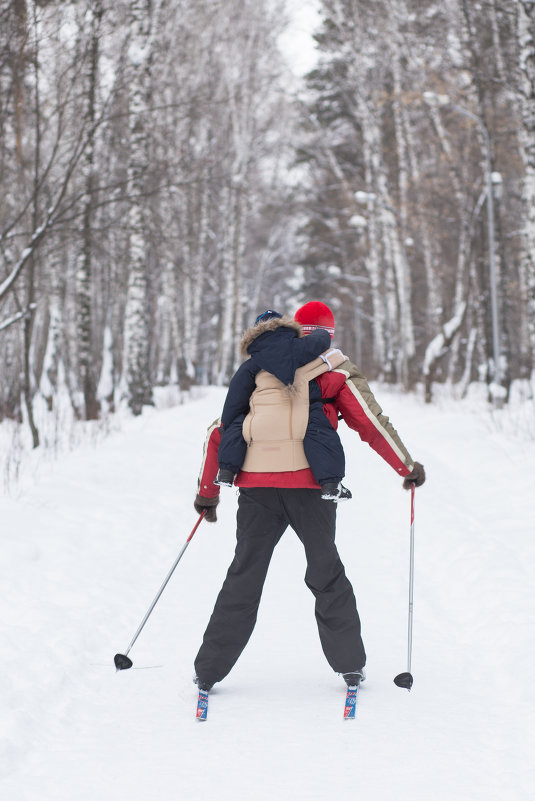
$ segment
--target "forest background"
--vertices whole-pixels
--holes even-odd
[[[317,14],[316,62],[302,79],[291,70],[280,44],[292,17],[287,2],[273,0],[0,0],[0,421],[29,424],[34,448],[41,442],[35,406],[53,411],[60,397],[68,397],[74,418],[94,420],[126,402],[135,415],[153,401],[156,387],[175,385],[183,393],[196,384],[225,384],[239,361],[238,342],[258,312],[269,306],[291,314],[305,300],[321,299],[334,309],[337,325],[336,342],[370,378],[421,389],[430,402],[437,382],[451,384],[461,396],[477,381],[494,403],[506,404],[513,381],[532,393],[535,346],[535,0],[325,0],[299,4]]]

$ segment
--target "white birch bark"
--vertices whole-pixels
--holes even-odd
[[[399,220],[393,219],[391,227],[392,235],[392,248],[394,252],[393,264],[395,272],[399,302],[401,335],[400,371],[404,385],[409,386],[409,364],[415,354],[411,293],[411,277],[405,244],[407,233],[408,211],[408,193],[410,169],[402,107],[403,90],[401,68],[399,57],[399,47],[393,55],[392,65],[395,97],[393,106],[398,158],[399,206]]]
[[[113,347],[113,333],[109,325],[104,328],[103,343],[103,355],[98,387],[98,396],[105,405],[106,410],[110,412],[115,411],[115,388],[116,382],[115,367]]]
[[[205,276],[205,259],[209,225],[208,212],[208,177],[204,169],[199,178],[199,186],[190,191],[191,197],[189,201],[188,222],[188,232],[184,238],[184,263],[183,286],[183,321],[182,356],[188,377],[193,380],[198,359],[199,336],[201,324],[202,301]]]
[[[414,341],[412,331],[412,319],[410,313],[410,300],[407,296],[408,289],[407,268],[400,239],[400,232],[389,188],[388,179],[381,159],[380,132],[377,120],[365,99],[360,100],[359,109],[363,130],[364,152],[369,159],[371,184],[370,193],[376,196],[374,207],[376,218],[379,251],[383,266],[382,296],[376,291],[380,288],[376,276],[370,275],[374,292],[374,315],[378,312],[384,324],[385,354],[384,368],[388,373],[397,372],[396,378],[406,381],[408,377],[407,359],[414,354]],[[383,307],[380,313],[378,308],[381,303]]]
[[[368,240],[369,246],[365,261],[366,269],[370,278],[373,312],[373,328],[374,338],[373,345],[375,362],[384,369],[387,357],[387,346],[386,333],[387,329],[384,296],[384,286],[380,240],[380,233],[375,199],[376,195],[375,185],[374,152],[377,146],[377,142],[373,140],[373,129],[368,125],[363,126],[363,157],[365,168],[365,174],[366,192],[369,198],[367,202],[368,218]]]
[[[145,219],[143,199],[148,162],[147,100],[150,60],[151,34],[150,1],[146,0],[132,0],[129,4],[129,28],[130,36],[128,48],[129,118],[130,152],[129,181],[130,204],[128,218],[130,234],[129,246],[130,262],[130,274],[127,298],[125,324],[126,378],[129,405],[135,415],[141,413],[143,405],[152,403],[152,390],[149,372],[149,357],[146,268],[147,250],[145,235]]]
[[[185,348],[185,353],[188,363],[194,366],[198,364],[199,358],[199,338],[202,321],[202,305],[205,276],[205,270],[206,248],[208,239],[209,223],[208,211],[209,207],[209,178],[206,173],[201,181],[200,196],[199,227],[196,256],[193,266],[193,280],[190,324],[191,330],[190,337]]]
[[[90,30],[87,63],[84,72],[86,99],[86,124],[89,132],[87,145],[82,160],[82,179],[85,191],[82,201],[83,205],[83,244],[78,260],[77,283],[77,322],[78,368],[82,391],[84,395],[85,418],[89,420],[99,418],[99,403],[97,397],[97,387],[98,377],[96,373],[95,356],[93,342],[94,332],[93,309],[93,242],[94,188],[95,136],[94,126],[96,114],[96,96],[99,64],[100,30],[103,11],[102,0],[92,0],[88,12]]]
[[[232,343],[233,323],[234,288],[233,248],[235,219],[233,213],[232,192],[228,186],[223,195],[223,200],[221,210],[223,217],[226,222],[222,247],[220,272],[222,291],[222,304],[219,329],[218,347],[217,384],[221,385],[225,383],[229,376],[231,359],[233,350]]]
[[[60,264],[57,257],[51,260],[49,274],[48,321],[46,347],[39,387],[40,392],[45,399],[50,411],[54,406],[54,401],[58,391],[58,380],[61,356],[61,338],[63,327],[59,281]]]
[[[448,134],[442,122],[440,109],[432,105],[429,110],[431,120],[442,152],[446,160],[449,178],[451,182],[458,212],[459,221],[455,289],[452,309],[454,317],[459,317],[459,310],[464,307],[468,299],[469,291],[468,262],[470,246],[473,230],[472,226],[481,209],[479,201],[470,216],[467,206],[469,200],[460,180],[454,160],[452,145]],[[460,342],[459,338],[455,338],[451,349],[452,357],[449,364],[449,375],[452,379],[459,354]],[[477,303],[477,294],[472,296]]]
[[[520,100],[522,119],[523,160],[525,172],[523,194],[525,214],[524,225],[524,246],[521,263],[521,277],[526,298],[529,337],[531,348],[532,370],[535,356],[535,4],[522,0],[518,4],[517,24],[518,28],[519,78]]]

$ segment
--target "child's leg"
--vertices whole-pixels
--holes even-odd
[[[345,474],[345,454],[338,434],[321,411],[321,419],[316,415],[311,415],[303,443],[306,457],[316,481],[321,485],[328,483],[340,483]]]

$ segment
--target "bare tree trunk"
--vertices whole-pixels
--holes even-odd
[[[94,179],[95,134],[94,127],[96,112],[96,91],[99,63],[100,27],[103,14],[102,0],[92,0],[89,12],[91,19],[91,32],[90,47],[87,71],[87,106],[86,115],[89,132],[89,138],[83,161],[83,168],[85,188],[83,219],[83,248],[79,258],[78,277],[77,317],[78,345],[78,366],[85,407],[85,418],[89,420],[98,419],[100,406],[97,396],[98,378],[96,374],[92,305],[93,301],[92,269],[93,249]]]
[[[494,145],[487,118],[489,114],[487,106],[491,106],[488,94],[487,81],[481,55],[483,44],[478,39],[473,20],[474,9],[469,7],[467,0],[461,0],[461,7],[464,23],[464,34],[465,44],[470,54],[473,87],[475,95],[477,114],[475,115],[477,120],[476,132],[480,145],[482,156],[483,173],[486,181],[488,171],[492,172],[494,168]],[[487,231],[489,242],[488,249],[489,273],[491,268],[491,247],[495,252],[496,285],[499,285],[501,280],[501,268],[499,256],[503,252],[504,243],[498,240],[497,236],[500,226],[495,224],[493,242],[491,230]],[[494,364],[491,370],[491,355],[490,350],[487,354],[488,368],[488,379],[495,378],[499,373],[499,366]],[[492,298],[492,277],[488,281],[485,276],[484,284],[486,293]],[[499,341],[498,345],[501,356],[503,353],[503,341]],[[501,319],[502,309],[498,309],[498,318]],[[493,201],[487,197],[487,204]]]
[[[455,318],[459,318],[459,312],[461,308],[465,309],[469,299],[469,289],[468,266],[470,255],[470,246],[473,233],[473,225],[481,210],[481,206],[478,202],[471,218],[467,208],[468,198],[461,182],[453,156],[452,144],[442,123],[439,109],[435,106],[431,106],[430,110],[431,120],[443,154],[446,160],[448,173],[453,189],[453,193],[459,217],[456,276],[452,312]],[[449,369],[449,375],[452,380],[459,355],[460,337],[453,337],[448,350],[451,354]],[[441,306],[445,305],[443,296]]]
[[[375,362],[380,366],[381,371],[385,369],[387,357],[387,324],[385,312],[384,285],[381,266],[382,262],[379,225],[376,207],[375,172],[373,157],[377,144],[372,138],[373,130],[368,126],[364,124],[363,133],[363,157],[365,168],[365,180],[367,196],[368,220],[368,236],[369,246],[365,264],[370,280],[373,310],[373,330],[374,336],[373,345]]]
[[[220,386],[228,379],[231,367],[230,363],[232,352],[232,342],[234,311],[234,278],[233,247],[235,235],[235,226],[236,222],[233,212],[233,193],[231,188],[227,187],[224,192],[221,212],[226,222],[222,247],[221,267],[222,307],[220,321],[220,329],[218,347],[217,382]]]
[[[34,377],[32,359],[32,336],[34,327],[35,291],[35,253],[32,253],[29,260],[28,268],[26,272],[26,306],[30,311],[24,321],[24,369],[23,392],[28,421],[32,437],[33,448],[37,448],[40,443],[39,432],[35,422],[33,409]],[[33,24],[35,53],[34,58],[34,79],[35,83],[34,96],[35,130],[35,138],[33,188],[32,229],[36,230],[39,213],[39,184],[41,135],[40,104],[39,43],[38,26],[36,10],[34,5]]]
[[[527,0],[522,0],[518,4],[518,27],[519,81],[522,121],[523,158],[525,170],[523,193],[525,216],[525,226],[524,245],[521,262],[521,277],[526,301],[532,370],[534,369],[535,349],[535,5]]]
[[[140,414],[144,405],[152,403],[152,390],[149,371],[149,336],[147,314],[147,282],[146,278],[147,256],[144,198],[148,165],[147,98],[149,77],[151,33],[150,0],[130,0],[130,39],[128,47],[128,73],[130,93],[130,147],[129,182],[130,205],[128,219],[130,234],[130,275],[127,299],[125,329],[127,372],[128,403],[134,414]]]
[[[16,22],[16,41],[13,65],[15,105],[15,131],[16,151],[17,161],[20,166],[22,162],[23,113],[24,107],[24,86],[26,51],[26,46],[28,37],[27,16],[26,0],[15,0],[13,6]]]
[[[50,412],[54,407],[55,397],[57,393],[60,365],[60,343],[62,324],[62,320],[60,304],[59,277],[60,264],[58,258],[54,258],[50,266],[49,279],[48,315],[47,341],[41,377],[40,388],[41,393],[45,399]]]
[[[234,233],[233,252],[233,279],[234,295],[233,304],[234,308],[233,329],[234,352],[233,357],[233,370],[237,369],[242,358],[239,350],[239,346],[244,326],[243,315],[244,305],[242,296],[243,276],[243,255],[245,250],[246,234],[246,206],[247,202],[246,191],[245,187],[239,186],[235,196],[235,213],[236,221]]]
[[[363,138],[370,137],[370,148],[374,185],[374,193],[377,197],[375,205],[383,252],[384,274],[384,297],[376,299],[386,307],[386,356],[385,371],[395,380],[401,380],[406,384],[408,380],[408,360],[414,353],[414,345],[410,307],[410,288],[407,266],[400,237],[400,232],[388,184],[388,179],[381,162],[380,135],[376,120],[370,109],[365,108],[363,119]],[[360,108],[367,106],[365,101]]]
[[[194,281],[192,291],[190,334],[185,347],[185,354],[189,364],[196,368],[198,361],[199,338],[202,318],[202,305],[205,277],[205,264],[209,225],[208,211],[209,207],[209,177],[207,169],[201,180],[199,206],[199,226],[197,248],[193,269]]]
[[[408,234],[410,163],[406,129],[407,123],[403,100],[404,92],[400,59],[400,47],[396,47],[392,57],[392,67],[394,82],[394,96],[393,111],[398,159],[398,174],[399,202],[398,219],[393,219],[392,234],[393,261],[396,278],[399,307],[401,334],[401,350],[399,358],[401,377],[404,386],[408,388],[411,382],[410,369],[415,350],[411,293],[412,289],[411,274],[407,256],[406,242]]]

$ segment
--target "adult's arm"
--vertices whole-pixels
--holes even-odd
[[[334,371],[345,376],[345,382],[341,387],[336,397],[336,406],[347,425],[358,433],[361,439],[369,444],[400,476],[407,477],[415,469],[415,463],[390,420],[383,412],[368,384],[366,379],[356,366],[347,361]]]
[[[219,496],[220,491],[220,487],[214,483],[218,470],[218,450],[221,438],[221,420],[217,419],[208,428],[203,449],[203,455],[197,483],[197,495],[206,498],[214,498]]]

